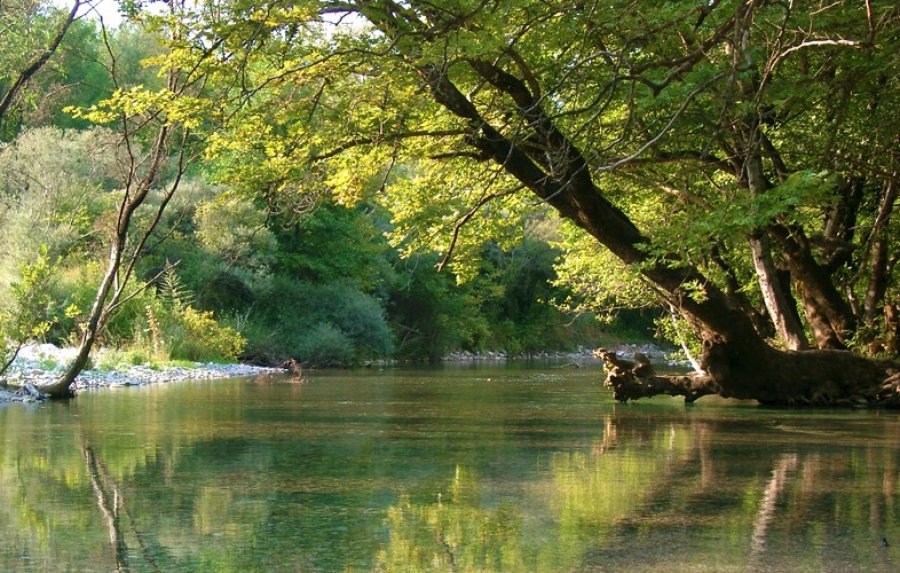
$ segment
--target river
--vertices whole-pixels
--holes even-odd
[[[278,377],[181,383],[83,393],[70,402],[0,406],[0,571],[386,571],[660,572],[741,571],[900,571],[900,416],[897,412],[772,410],[706,398],[691,407],[669,397],[618,405],[600,384],[600,370],[509,366],[351,372],[311,372],[306,384],[291,384]]]

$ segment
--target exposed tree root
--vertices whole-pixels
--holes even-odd
[[[621,402],[660,395],[684,396],[686,402],[690,403],[705,395],[718,394],[720,390],[709,374],[699,373],[680,375],[658,376],[639,355],[634,362],[621,359],[614,352],[604,351],[600,353],[607,371],[606,386],[613,388],[615,399]]]
[[[900,364],[888,361],[877,363],[858,357],[849,352],[823,351],[789,353],[778,352],[780,360],[771,362],[783,366],[776,371],[766,362],[757,363],[753,371],[739,372],[734,369],[711,368],[711,373],[697,373],[681,375],[658,375],[640,359],[633,362],[619,358],[614,352],[600,351],[607,373],[605,385],[612,388],[616,400],[622,402],[660,395],[683,396],[688,404],[705,395],[755,399],[764,405],[794,407],[863,407],[900,408]],[[716,353],[705,353],[705,367],[710,366],[708,359]],[[757,383],[747,382],[754,377]]]

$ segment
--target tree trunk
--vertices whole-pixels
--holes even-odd
[[[767,228],[782,248],[782,256],[796,283],[808,319],[820,348],[844,349],[847,338],[855,331],[856,321],[851,308],[835,288],[827,270],[816,262],[812,254],[809,243],[801,228],[788,228],[780,224],[774,224]]]
[[[792,298],[788,296],[789,286],[782,283],[781,278],[772,259],[768,241],[764,233],[752,233],[748,240],[762,296],[780,338],[788,350],[806,350],[809,345],[798,316]]]
[[[121,267],[122,253],[125,243],[125,237],[120,235],[111,249],[107,269],[100,283],[88,317],[88,321],[81,336],[77,355],[58,379],[49,384],[40,386],[40,391],[52,398],[64,398],[73,396],[71,388],[79,374],[86,366],[98,333],[103,324],[107,299]]]
[[[864,303],[864,316],[866,323],[872,324],[882,307],[890,276],[888,271],[890,243],[887,228],[893,213],[894,204],[897,198],[897,187],[894,182],[897,176],[896,171],[886,184],[886,189],[882,197],[872,234],[872,241],[870,251],[870,278]]]
[[[790,280],[783,284],[772,258],[770,243],[763,229],[753,229],[748,238],[752,257],[764,303],[780,338],[788,350],[803,350],[809,347],[800,319],[796,315],[796,307],[790,295]],[[761,153],[762,139],[760,112],[754,109],[734,129],[737,146],[742,156],[741,161],[735,165],[737,179],[746,188],[753,200],[763,196],[770,186],[764,172]],[[749,34],[741,34],[741,42],[734,47],[735,69],[741,69],[743,65],[749,70],[755,70],[755,65],[748,46]],[[739,83],[743,98],[752,102],[759,83],[759,76],[754,73]],[[771,154],[778,156],[772,148]]]
[[[559,212],[583,228],[627,264],[639,267],[642,274],[655,284],[666,299],[692,320],[703,334],[705,350],[701,364],[707,374],[684,377],[655,377],[641,379],[632,373],[610,377],[619,400],[664,393],[688,396],[691,400],[710,392],[728,397],[753,399],[772,405],[831,404],[850,405],[854,402],[898,406],[897,375],[889,378],[900,365],[888,362],[875,362],[846,352],[825,350],[804,352],[779,351],[770,347],[759,337],[747,315],[731,307],[725,295],[694,268],[681,264],[649,263],[643,248],[647,241],[626,215],[608,201],[595,186],[578,151],[540,112],[540,103],[527,98],[525,85],[500,70],[478,69],[487,81],[499,86],[516,100],[532,125],[542,126],[544,139],[553,142],[556,149],[565,150],[567,169],[558,179],[549,176],[514,142],[506,138],[480,117],[473,104],[437,69],[428,69],[424,74],[437,101],[458,115],[470,119],[475,133],[469,140],[484,155],[491,158]],[[703,285],[702,297],[697,297],[687,286]]]
[[[80,372],[85,368],[99,333],[118,304],[130,275],[146,241],[157,225],[164,210],[179,184],[185,168],[183,161],[179,161],[179,167],[174,181],[158,206],[154,216],[129,256],[123,272],[123,263],[134,214],[144,203],[160,172],[166,157],[170,132],[170,127],[164,123],[158,130],[154,144],[150,152],[147,170],[138,182],[131,180],[119,205],[117,222],[108,259],[107,268],[98,287],[79,346],[77,356],[55,382],[39,387],[49,398],[67,398],[73,395],[71,388]],[[139,161],[132,155],[131,174],[136,174]],[[124,128],[127,134],[128,126]]]
[[[766,232],[775,239],[803,301],[804,310],[820,348],[845,348],[844,339],[854,331],[855,321],[851,310],[831,283],[829,273],[814,260],[802,229],[789,228],[777,220],[764,225]],[[772,185],[766,177],[762,164],[761,149],[763,141],[767,141],[769,155],[778,158],[777,163],[784,167],[773,144],[762,133],[762,123],[765,112],[757,103],[735,127],[734,134],[741,162],[735,164],[737,179],[745,185],[753,198],[761,197]],[[747,8],[736,21],[735,42],[733,46],[733,69],[736,74],[740,72],[738,83],[741,99],[748,102],[758,102],[757,96],[761,88],[761,79],[750,43],[750,33],[753,11]],[[775,323],[786,320],[785,328],[801,326],[784,318],[786,309],[782,302],[766,293],[771,280],[764,269],[763,274],[758,273],[766,304]],[[794,337],[799,333],[791,331],[785,341],[788,348],[795,350],[803,349],[805,345],[797,345]],[[754,251],[754,259],[758,272],[757,256]]]
[[[800,352],[782,351],[769,347],[746,353],[735,352],[733,345],[706,341],[701,363],[707,373],[701,374],[662,376],[642,376],[632,368],[630,363],[615,356],[604,356],[607,373],[606,385],[613,389],[615,399],[622,402],[663,394],[683,397],[689,403],[705,395],[715,394],[724,397],[756,400],[764,405],[785,406],[900,407],[900,363],[889,361],[874,361],[845,351],[831,350],[816,350]]]

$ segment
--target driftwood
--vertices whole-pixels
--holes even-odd
[[[282,362],[280,366],[291,373],[292,375],[289,381],[294,383],[298,383],[302,384],[307,382],[306,378],[303,375],[301,362],[295,358],[291,357]]]
[[[687,375],[657,376],[647,356],[639,352],[634,354],[634,361],[629,361],[621,358],[614,352],[601,349],[595,353],[602,359],[607,372],[607,377],[604,384],[613,389],[615,399],[621,402],[663,394],[675,396],[684,396],[686,402],[690,403],[703,396],[717,393],[710,375],[696,373]]]
[[[32,398],[36,400],[43,400],[46,396],[37,389],[34,385],[30,383],[25,383],[21,388],[21,393]]]

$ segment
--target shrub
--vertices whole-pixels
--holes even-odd
[[[394,349],[393,334],[388,324],[381,306],[375,298],[350,285],[333,283],[324,285],[316,285],[291,279],[284,276],[275,276],[261,284],[255,296],[257,303],[246,332],[250,333],[250,352],[261,357],[268,354],[278,357],[290,356],[307,361],[315,360],[319,364],[351,364],[366,358],[389,355]],[[321,343],[314,340],[316,336],[325,337]]]
[[[246,341],[237,331],[230,327],[220,325],[213,317],[213,313],[209,311],[199,311],[190,306],[178,309],[169,317],[170,323],[163,331],[169,345],[171,358],[198,361],[234,361],[244,348]]]
[[[11,303],[7,308],[0,309],[0,375],[5,371],[21,344],[33,339],[42,340],[50,330],[51,322],[48,318],[52,301],[49,291],[49,284],[55,272],[55,266],[51,261],[46,248],[42,247],[39,255],[33,263],[21,265],[20,279],[10,285]]]
[[[356,355],[352,339],[339,328],[329,323],[323,322],[315,325],[296,341],[297,354],[302,357],[304,362],[318,366],[332,366],[336,365],[345,366],[355,363]]]

